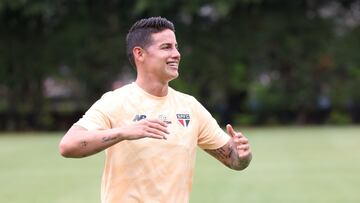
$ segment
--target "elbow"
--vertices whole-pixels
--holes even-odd
[[[62,142],[60,142],[59,147],[59,149],[60,155],[66,158],[70,158],[70,154],[68,148],[66,144]]]
[[[70,146],[69,145],[69,144],[63,141],[61,141],[59,145],[59,149],[60,155],[66,158],[75,158],[75,156],[74,156]]]
[[[83,130],[82,128],[75,126],[74,126],[69,129],[69,130],[64,136],[61,140],[58,146],[59,151],[61,156],[65,157],[66,158],[80,158],[85,157],[83,148],[87,143],[84,141],[83,140],[81,146],[80,143],[81,141],[76,138],[80,136],[76,136],[79,132]],[[79,147],[82,146],[81,148]]]

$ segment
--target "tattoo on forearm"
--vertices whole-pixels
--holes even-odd
[[[232,149],[230,148],[227,149],[229,150],[225,150],[224,148],[221,148],[217,149],[210,153],[212,154],[217,158],[223,160],[225,160],[231,158]]]
[[[206,151],[214,157],[230,168],[235,169],[244,169],[249,164],[249,160],[241,160],[236,150],[234,149],[233,148],[233,143],[229,142],[229,143],[220,148],[213,150],[204,150]]]
[[[95,154],[103,150],[99,149],[93,149],[89,148],[85,149],[88,146],[89,142],[84,139],[82,140],[80,140],[80,142],[79,146],[85,150],[85,151],[82,152],[84,153],[79,156],[82,157],[86,157],[90,155]],[[102,142],[105,142],[116,139],[116,137],[103,137],[102,140]],[[90,149],[90,152],[89,150]]]
[[[80,142],[80,147],[84,148],[88,145],[87,141],[83,140]]]
[[[117,137],[113,137],[109,136],[110,137],[103,137],[102,140],[103,143],[115,140],[117,139]]]

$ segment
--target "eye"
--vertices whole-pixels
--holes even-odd
[[[166,49],[171,49],[171,46],[169,45],[165,45],[161,46],[161,49],[168,50]]]

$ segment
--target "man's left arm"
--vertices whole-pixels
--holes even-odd
[[[223,146],[217,149],[213,149],[213,150],[206,149],[205,151],[217,159],[225,165],[230,168],[236,170],[242,170],[246,168],[249,164],[252,158],[252,155],[250,147],[248,140],[245,136],[243,136],[241,132],[236,132],[229,123],[226,127],[228,133],[231,137],[231,139]]]

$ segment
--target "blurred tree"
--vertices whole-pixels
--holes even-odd
[[[115,0],[105,1],[83,0],[0,0],[0,105],[0,116],[5,120],[0,127],[9,129],[28,128],[67,128],[72,121],[74,112],[82,112],[105,91],[110,89],[113,82],[119,78],[124,71],[132,71],[125,54],[125,36],[129,27],[133,22],[142,17],[161,15],[173,21],[176,25],[178,39],[182,56],[181,77],[170,84],[196,96],[212,111],[225,122],[234,121],[256,123],[276,122],[287,123],[324,122],[330,111],[346,114],[351,112],[353,120],[359,121],[360,107],[360,95],[356,89],[360,82],[359,42],[360,6],[359,0],[340,0],[336,1],[312,0],[291,1],[281,0],[226,0],[222,1],[208,0],[185,1],[179,0],[152,1],[146,0]],[[57,81],[71,85],[66,87],[72,90],[72,94],[62,95],[67,99],[57,106],[47,97],[44,84]],[[70,120],[62,126],[53,117],[59,114],[69,115]],[[250,119],[238,119],[250,114]]]

